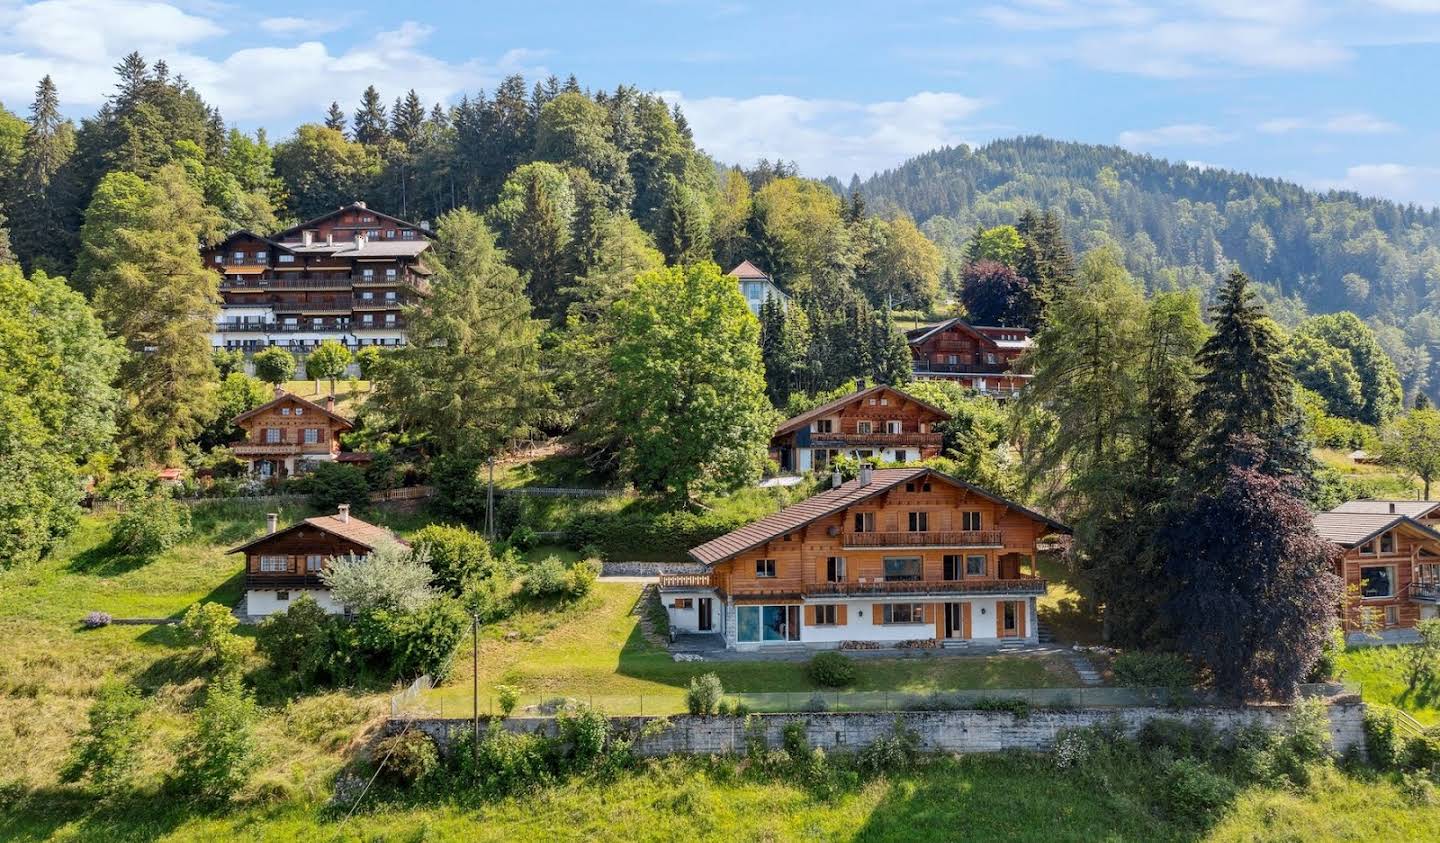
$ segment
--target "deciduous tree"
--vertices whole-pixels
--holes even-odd
[[[256,375],[262,381],[277,387],[292,379],[297,369],[297,361],[291,352],[278,346],[269,346],[256,353],[252,360]]]
[[[1424,498],[1429,501],[1431,484],[1440,473],[1440,410],[1426,408],[1413,410],[1400,418],[1384,431],[1382,438],[1382,455],[1386,461],[1416,475],[1424,483]]]

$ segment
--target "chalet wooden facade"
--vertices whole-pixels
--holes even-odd
[[[936,456],[941,452],[942,438],[935,426],[951,418],[945,411],[891,386],[865,388],[789,419],[780,424],[770,442],[770,454],[786,472],[824,471],[835,457],[843,455],[863,459],[890,462],[912,462]]]
[[[1373,639],[1377,633],[1381,641],[1403,641],[1412,638],[1415,625],[1421,620],[1436,617],[1440,599],[1440,534],[1430,525],[1402,512],[1402,508],[1422,511],[1428,517],[1435,505],[1421,502],[1380,501],[1376,502],[1352,502],[1314,517],[1318,535],[1335,545],[1334,571],[1343,579],[1346,591],[1341,621],[1346,634],[1359,644]]]
[[[251,475],[262,479],[281,478],[303,471],[312,463],[341,459],[340,433],[353,429],[352,421],[335,412],[333,397],[328,397],[324,406],[277,389],[276,397],[272,401],[235,417],[232,421],[245,432],[245,440],[231,447],[237,457],[249,463]]]
[[[212,346],[253,351],[273,344],[302,351],[330,338],[355,349],[363,345],[402,346],[406,338],[403,307],[426,293],[430,272],[421,259],[433,236],[425,224],[415,224],[369,209],[363,202],[356,202],[268,237],[241,230],[201,252],[204,263],[220,275],[221,310],[212,337]]]
[[[1037,641],[1036,599],[1047,589],[1035,566],[1038,540],[1046,534],[1068,531],[1063,524],[957,479],[926,468],[864,470],[857,479],[839,484],[806,500],[691,550],[690,557],[708,568],[706,574],[661,577],[661,597],[677,630],[722,634],[728,648],[755,649],[779,645],[830,648],[846,645],[939,645],[1002,640]]]
[[[309,518],[284,529],[277,529],[278,516],[274,513],[267,515],[267,533],[261,537],[227,552],[231,554],[245,554],[246,615],[258,617],[284,611],[302,595],[309,595],[328,613],[336,614],[344,611],[344,607],[334,600],[320,575],[326,570],[331,559],[348,555],[364,556],[386,543],[396,542],[406,544],[386,529],[351,516],[348,505],[340,505],[336,515]]]
[[[1024,386],[1031,376],[1014,371],[1014,364],[1032,345],[1029,329],[987,326],[972,326],[956,318],[934,325],[906,332],[911,351],[915,378],[951,380],[976,391],[1002,400],[1014,397]]]

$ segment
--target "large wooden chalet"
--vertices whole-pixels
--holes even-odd
[[[690,557],[708,570],[702,575],[665,575],[660,582],[662,600],[677,631],[720,633],[730,649],[757,649],[785,645],[821,648],[886,645],[933,646],[963,642],[1038,641],[1036,599],[1046,591],[1046,581],[1036,574],[1037,541],[1046,534],[1069,531],[1065,525],[963,481],[926,468],[872,470],[865,466],[857,479],[841,483],[806,500],[691,550]]]
[[[232,446],[232,453],[249,464],[251,475],[260,479],[283,478],[305,470],[310,464],[328,461],[368,462],[369,454],[341,453],[340,434],[353,428],[353,422],[336,412],[333,396],[328,397],[323,406],[278,389],[272,401],[234,417],[233,423],[245,432],[245,440]]]
[[[1362,644],[1377,635],[1382,642],[1401,642],[1414,639],[1414,627],[1420,620],[1435,618],[1440,604],[1440,534],[1434,526],[1438,503],[1415,501],[1353,501],[1315,516],[1315,527],[1320,536],[1335,546],[1334,565],[1346,588],[1341,624],[1351,641]]]
[[[935,429],[936,424],[949,420],[950,414],[887,384],[868,388],[857,387],[857,391],[784,421],[778,427],[770,443],[770,453],[784,471],[801,472],[825,470],[834,458],[841,455],[885,462],[912,462],[936,456],[941,452],[942,436]]]
[[[330,338],[353,348],[368,345],[395,346],[406,343],[403,307],[426,292],[429,273],[422,258],[433,236],[425,223],[416,224],[370,209],[362,202],[357,201],[268,237],[241,230],[202,251],[203,262],[220,274],[221,309],[211,338],[214,347],[253,350],[276,344],[302,351]]]
[[[227,552],[245,554],[245,615],[259,617],[286,610],[301,595],[311,596],[327,613],[338,614],[345,608],[334,600],[328,587],[321,578],[331,559],[349,555],[364,556],[387,543],[407,544],[386,529],[351,516],[349,505],[340,505],[335,515],[309,518],[283,529],[278,529],[278,515],[273,513],[267,515],[267,534]]]
[[[1015,397],[1031,376],[1014,371],[1014,364],[1033,344],[1027,328],[973,326],[956,317],[944,322],[906,332],[912,355],[914,376],[918,379],[944,379],[1002,400]]]

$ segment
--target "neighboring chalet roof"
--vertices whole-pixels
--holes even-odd
[[[271,401],[237,416],[231,421],[236,425],[286,401],[292,401],[299,404],[307,409],[322,413],[336,421],[346,429],[353,428],[353,423],[347,418],[323,406],[290,393],[284,392]]]
[[[348,211],[361,211],[375,216],[422,232],[425,236],[434,239],[434,233],[414,223],[370,208],[364,202],[354,201],[346,205],[295,225],[276,233],[275,237],[279,238],[311,227],[327,219]]]
[[[955,317],[944,321],[937,324],[907,331],[906,335],[909,343],[915,345],[923,342],[935,335],[943,332],[953,327],[957,327],[977,338],[983,339],[1000,347],[1013,348],[1028,348],[1032,342],[1028,337],[1024,340],[1018,341],[1001,340],[984,333],[975,326],[970,325],[962,319]],[[1020,328],[1001,328],[995,327],[994,330],[1009,330],[1024,331],[1028,333],[1028,329]]]
[[[256,233],[247,229],[239,229],[230,233],[222,240],[216,243],[210,245],[210,248],[219,248],[228,244],[234,240],[241,237],[247,237],[264,242],[283,251],[292,251],[291,247],[276,240]]]
[[[319,516],[310,518],[286,528],[267,534],[226,552],[235,553],[242,552],[274,538],[302,528],[306,526],[314,527],[357,544],[368,550],[373,550],[388,542],[395,542],[406,546],[410,546],[386,528],[349,516],[343,522],[339,516]]]
[[[425,240],[373,240],[367,239],[363,246],[357,247],[353,240],[346,239],[330,243],[314,243],[308,246],[296,244],[289,246],[289,250],[297,254],[320,254],[343,258],[377,258],[415,256],[428,249],[430,243]]]
[[[762,280],[773,281],[770,275],[764,272],[748,260],[745,260],[727,273],[728,276],[736,277],[741,279]]]
[[[1315,529],[1321,538],[1346,548],[1363,544],[1391,529],[1402,524],[1409,526],[1428,538],[1440,541],[1440,533],[1409,516],[1400,514],[1339,512],[1333,511],[1318,513],[1314,516]]]
[[[943,420],[949,420],[952,416],[940,408],[892,386],[881,384],[857,391],[786,420],[776,430],[775,435],[781,435],[800,428],[841,408],[881,392],[890,392],[919,405],[937,415]]]
[[[1395,513],[1418,519],[1431,516],[1440,505],[1440,501],[1400,500],[1358,500],[1345,502],[1329,511],[1335,513],[1357,513],[1388,514]]]
[[[1060,532],[1070,532],[1067,526],[1021,505],[956,478],[929,468],[881,469],[873,471],[871,481],[863,487],[858,479],[846,482],[690,550],[689,557],[707,566],[724,561],[898,486],[925,476],[936,478],[1018,511]]]

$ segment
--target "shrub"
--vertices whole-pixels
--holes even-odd
[[[1165,771],[1164,784],[1158,791],[1164,812],[1173,818],[1193,825],[1202,826],[1215,820],[1235,796],[1235,787],[1229,780],[1210,770],[1205,764],[1190,758],[1181,758],[1169,764]]]
[[[897,718],[890,735],[881,737],[861,750],[856,756],[856,765],[860,772],[869,775],[904,772],[914,766],[918,759],[920,743],[918,733],[905,728],[902,721]]]
[[[213,602],[191,604],[179,625],[197,642],[203,659],[221,673],[229,673],[238,670],[244,657],[243,640],[232,632],[238,621],[227,606]]]
[[[112,539],[116,548],[127,553],[142,555],[151,555],[173,547],[189,535],[191,524],[189,508],[165,494],[152,494],[129,502],[117,520],[112,530]]]
[[[1027,700],[1017,698],[999,697],[986,697],[974,701],[968,707],[976,711],[1007,712],[1021,719],[1028,718],[1030,714],[1030,706]]]
[[[809,661],[808,672],[811,680],[822,687],[839,688],[852,684],[856,678],[857,668],[852,659],[838,652],[828,651],[816,655]]]
[[[436,492],[436,503],[440,510],[471,523],[477,523],[483,518],[487,500],[487,486],[479,477],[480,461],[472,457],[447,452],[438,456],[430,462],[429,479]]]
[[[551,555],[531,567],[524,580],[523,591],[528,595],[536,598],[566,594],[570,587],[569,574],[562,560],[557,556]]]
[[[691,715],[712,715],[717,712],[718,704],[724,693],[722,684],[718,676],[713,673],[707,673],[698,677],[692,677],[686,695],[687,709]]]
[[[98,697],[89,710],[87,728],[77,739],[60,774],[61,781],[71,783],[87,778],[102,793],[113,794],[125,788],[137,764],[137,750],[143,735],[139,719],[145,705],[133,687],[112,681],[101,687]]]
[[[556,714],[556,723],[560,739],[568,748],[569,758],[579,770],[593,767],[605,752],[610,735],[609,721],[600,711],[584,705],[566,706]]]
[[[1405,742],[1403,763],[1407,769],[1434,772],[1440,772],[1440,738],[1432,735],[1411,738]]]
[[[470,620],[454,600],[443,599],[431,602],[419,610],[408,612],[380,610],[362,616],[354,625],[359,651],[358,656],[373,670],[388,679],[409,679],[426,673],[438,684],[448,676],[453,665],[454,655],[470,624]]]
[[[94,629],[109,626],[113,619],[110,614],[102,611],[91,611],[86,615],[82,621],[83,627],[87,629]]]
[[[1182,657],[1174,653],[1133,651],[1120,654],[1113,662],[1113,671],[1118,685],[1134,687],[1161,687],[1174,691],[1181,691],[1194,685],[1194,672]]]
[[[439,594],[430,586],[434,575],[428,561],[428,552],[424,547],[410,548],[396,542],[386,542],[362,557],[351,554],[333,559],[320,576],[332,592],[333,598],[352,612],[362,614],[380,610],[395,612],[414,612],[434,601]]]
[[[266,656],[275,670],[293,678],[301,688],[306,688],[319,679],[326,669],[332,649],[331,619],[310,595],[302,595],[283,612],[270,615],[257,627],[256,640],[257,649]]]
[[[212,684],[196,717],[194,727],[183,743],[174,783],[179,791],[206,801],[226,802],[240,790],[262,760],[253,731],[260,712],[252,696],[244,690],[238,679],[231,677]]]
[[[1173,757],[1195,759],[1204,761],[1214,757],[1220,747],[1220,737],[1212,723],[1205,721],[1190,723],[1172,718],[1156,718],[1144,723],[1137,736],[1140,747],[1152,752],[1163,749],[1169,751]]]
[[[1331,680],[1337,677],[1339,671],[1340,660],[1344,653],[1346,645],[1344,630],[1337,624],[1332,628],[1319,657],[1308,679],[1312,682],[1322,682]]]
[[[495,687],[502,717],[509,717],[519,701],[520,695],[520,689],[514,686],[502,684]]]
[[[487,540],[479,533],[464,527],[432,524],[417,532],[411,542],[413,548],[426,550],[429,564],[434,573],[434,584],[459,596],[469,580],[493,575],[501,567]]]
[[[1331,742],[1328,717],[1325,706],[1319,699],[1304,699],[1294,707],[1283,731],[1271,748],[1270,759],[1272,775],[1282,775],[1295,785],[1304,786],[1310,783],[1310,765],[1329,761]]]
[[[1419,807],[1431,807],[1440,802],[1435,784],[1424,773],[1411,772],[1403,775],[1399,784],[1399,789],[1410,804]]]
[[[570,567],[567,573],[566,584],[566,593],[569,597],[577,599],[588,595],[598,580],[602,566],[597,560],[589,559],[577,562]]]
[[[1388,708],[1368,706],[1364,718],[1365,743],[1368,758],[1371,764],[1382,770],[1393,769],[1401,763],[1403,749],[1401,737],[1399,733],[1396,713]]]
[[[717,716],[730,716],[733,710],[732,703],[729,699],[722,699],[717,703],[716,712]]]
[[[464,734],[456,744],[452,757],[459,774],[488,794],[498,796],[536,789],[552,779],[550,760],[552,742],[542,735],[533,733],[517,734],[504,729],[498,721],[491,721],[486,732],[480,735]]]
[[[535,529],[523,524],[516,527],[509,533],[508,542],[511,546],[523,552],[537,546],[539,539]]]
[[[490,623],[508,616],[512,609],[512,593],[515,586],[508,570],[498,571],[488,576],[467,581],[461,600],[467,611],[479,617],[481,623]]]
[[[304,485],[311,505],[322,512],[334,512],[339,504],[348,504],[355,510],[363,509],[368,503],[370,490],[363,470],[354,465],[332,462],[322,462],[304,478]]]
[[[383,765],[380,769],[381,775],[392,784],[406,787],[416,785],[440,767],[439,753],[434,741],[429,735],[419,731],[407,731],[381,740],[375,746],[373,756]]]

